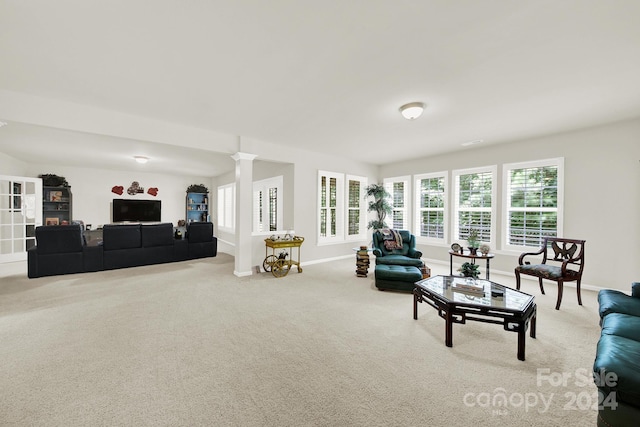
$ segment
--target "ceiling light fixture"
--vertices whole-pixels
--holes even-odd
[[[149,158],[144,156],[134,156],[134,158],[137,163],[144,164],[148,162]]]
[[[8,124],[5,122],[0,121],[0,127],[6,126]]]
[[[400,107],[399,109],[401,113],[406,119],[411,120],[416,119],[421,116],[425,108],[425,104],[421,102],[411,102]]]

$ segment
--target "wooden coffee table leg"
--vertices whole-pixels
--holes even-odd
[[[525,359],[525,354],[526,326],[526,322],[522,322],[518,327],[519,327],[518,334],[518,343],[517,358],[522,361],[526,360]]]
[[[451,310],[447,310],[445,314],[445,343],[447,347],[452,347],[452,332],[453,318]]]
[[[530,328],[531,328],[530,333],[530,337],[532,338],[536,338],[536,320],[537,316],[536,313],[534,313],[531,319],[531,323]]]
[[[414,314],[413,316],[414,320],[417,320],[418,318],[418,295],[416,291],[414,291],[414,302],[413,306],[414,310]]]

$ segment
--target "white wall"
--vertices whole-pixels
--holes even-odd
[[[583,284],[629,291],[631,282],[640,280],[636,267],[640,258],[640,246],[636,244],[640,234],[640,118],[615,124],[500,145],[482,146],[452,154],[422,158],[381,167],[381,178],[492,165],[498,165],[498,195],[502,194],[501,179],[502,165],[506,163],[561,157],[565,159],[564,237],[586,239],[585,253],[586,257]],[[517,263],[519,253],[505,252],[498,246],[496,258],[491,263],[492,269],[512,272]],[[447,246],[420,245],[425,257],[448,262]],[[502,204],[498,205],[498,225],[502,216]],[[502,237],[500,233],[497,240],[500,245]]]
[[[294,164],[292,186],[286,179],[284,184],[285,200],[285,212],[292,208],[287,206],[292,202],[293,222],[285,218],[285,228],[292,228],[296,234],[305,238],[301,250],[300,261],[306,263],[353,255],[355,269],[355,253],[352,248],[369,243],[370,237],[362,241],[351,241],[345,243],[317,246],[317,184],[318,170],[322,170],[368,177],[369,183],[376,182],[378,166],[303,150],[287,149],[267,143],[243,139],[241,151],[257,155],[254,166],[255,180],[277,175],[282,163]],[[254,236],[251,250],[253,266],[261,266],[265,256],[264,236]],[[235,174],[230,173],[214,178],[215,187],[235,182]],[[219,232],[218,236],[223,240],[233,242],[234,238],[230,233]],[[268,162],[277,162],[269,167]],[[261,167],[258,162],[266,162]],[[223,250],[232,250],[228,247]]]
[[[41,174],[53,173],[65,177],[70,185],[73,197],[73,205],[72,218],[76,220],[82,220],[87,224],[92,224],[93,228],[112,222],[111,217],[111,203],[114,198],[138,199],[142,200],[151,199],[162,201],[162,209],[161,218],[162,222],[170,222],[176,225],[178,220],[185,218],[185,204],[187,187],[192,184],[204,184],[211,190],[211,178],[197,177],[175,176],[150,173],[79,168],[50,165],[29,165],[25,173],[28,176],[36,177]],[[145,188],[145,193],[131,196],[126,193],[126,189],[131,185],[133,181],[138,181],[141,187]],[[121,196],[111,192],[112,186],[124,186],[124,192]],[[155,198],[146,192],[151,187],[156,187],[160,190]]]
[[[21,161],[15,159],[11,157],[0,152],[0,175],[25,176],[27,168],[27,164]]]
[[[276,145],[243,139],[239,151],[256,154],[259,162],[289,163],[292,184],[285,183],[286,207],[285,214],[294,218],[284,226],[293,228],[298,235],[305,237],[301,257],[302,263],[353,255],[352,248],[370,242],[366,241],[318,246],[317,241],[317,173],[319,169],[368,177],[370,184],[388,177],[490,165],[497,165],[500,174],[504,163],[559,157],[565,157],[565,211],[564,236],[587,239],[584,284],[628,290],[631,281],[640,279],[635,270],[640,251],[634,240],[640,237],[640,223],[637,219],[640,208],[640,118],[615,124],[494,146],[479,146],[458,153],[410,160],[380,167],[356,161],[293,149],[284,150]],[[71,185],[74,198],[73,218],[97,225],[111,222],[110,201],[117,196],[110,191],[114,185],[128,186],[136,179],[144,188],[159,187],[158,199],[163,201],[163,221],[175,223],[184,217],[186,187],[192,183],[210,185],[213,220],[215,224],[216,186],[234,181],[234,173],[215,178],[197,177],[180,177],[157,174],[88,169],[53,165],[27,165],[0,153],[0,167],[3,174],[34,176],[44,173],[53,173],[65,176]],[[504,252],[499,246],[492,267],[497,270],[513,271],[519,254]],[[447,246],[425,246],[420,247],[426,258],[448,262]],[[262,236],[254,238],[251,250],[254,265],[261,265],[264,255],[264,242]],[[277,171],[277,167],[265,165],[256,169],[261,179]],[[219,237],[233,242],[233,237],[219,233]],[[500,219],[502,206],[497,206]],[[136,197],[153,198],[146,194]]]

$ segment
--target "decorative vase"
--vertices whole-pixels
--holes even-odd
[[[477,249],[479,248],[472,247],[468,247],[469,250],[471,255],[477,255]]]

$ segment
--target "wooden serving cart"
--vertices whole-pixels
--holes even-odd
[[[265,252],[266,256],[263,262],[263,267],[266,272],[270,272],[276,277],[282,277],[286,276],[293,265],[297,266],[298,272],[301,273],[302,269],[300,266],[300,248],[305,238],[299,236],[295,236],[291,238],[276,239],[270,238],[265,239]],[[293,250],[287,251],[286,248],[298,248],[297,255],[297,260],[293,260]],[[282,250],[276,256],[276,249]],[[271,248],[271,254],[269,254],[269,248]]]

